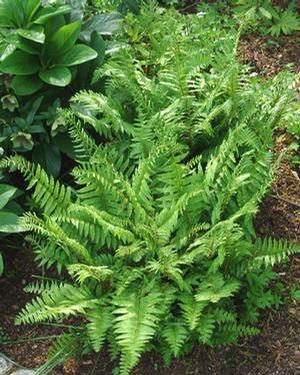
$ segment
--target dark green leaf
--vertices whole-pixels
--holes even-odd
[[[78,45],[73,46],[69,51],[60,57],[56,60],[56,65],[61,66],[71,66],[78,65],[91,60],[95,59],[97,56],[97,52],[93,49],[87,46],[82,44],[78,44]]]
[[[61,165],[61,154],[58,145],[55,143],[48,144],[44,143],[35,148],[33,154],[33,160],[38,163],[42,165],[43,167],[47,172],[55,177],[58,177],[60,173]]]
[[[47,44],[46,49],[47,55],[51,55],[62,54],[66,52],[72,48],[79,36],[81,27],[81,21],[77,21],[72,23],[65,25],[58,29],[53,35]]]
[[[75,159],[76,156],[73,144],[68,134],[65,133],[61,133],[57,135],[56,136],[54,139],[55,144],[57,144],[61,152],[67,155],[69,158],[74,159]]]
[[[65,67],[55,67],[53,68],[45,71],[41,71],[39,74],[40,78],[45,82],[51,85],[62,87],[64,87],[70,84],[72,77],[71,73],[69,69]]]
[[[18,95],[22,95],[20,96],[26,95],[30,95],[36,92],[43,86],[43,82],[40,80],[38,76],[34,75],[35,76],[17,76],[13,78],[12,83],[12,87],[16,93]]]
[[[16,28],[24,26],[26,22],[25,14],[23,6],[21,1],[19,0],[1,0],[0,5],[0,26],[3,27],[11,28],[15,27]]]
[[[37,11],[41,5],[42,4],[42,0],[28,0],[23,3],[25,3],[24,6],[25,11],[27,20],[30,21],[31,21]]]
[[[16,51],[11,54],[2,62],[0,66],[0,70],[5,73],[15,75],[30,75],[38,72],[39,68],[39,61],[37,57],[28,54],[22,51]]]
[[[85,23],[82,27],[82,31],[80,35],[80,39],[88,43],[90,42],[91,38],[91,34],[95,31],[102,35],[110,35],[119,28],[122,19],[119,13],[106,13],[100,14],[95,16],[90,20]]]
[[[17,34],[26,39],[28,39],[37,43],[44,43],[45,39],[45,36],[43,27],[40,25],[34,25],[29,29],[19,29]]]
[[[19,36],[19,39],[18,48],[27,53],[33,55],[38,55],[41,53],[41,49],[42,45],[38,43],[32,41],[28,39],[22,38],[24,37]]]
[[[13,196],[17,190],[16,188],[9,185],[4,184],[0,184],[0,209],[1,209],[6,206],[6,205]]]
[[[24,231],[24,228],[20,225],[20,221],[18,216],[13,213],[1,211],[0,214],[0,232],[9,233],[15,233]]]
[[[52,7],[43,8],[41,11],[39,11],[34,22],[34,23],[39,24],[43,24],[50,19],[59,15],[67,14],[71,12],[72,8],[70,5],[63,5],[56,9]]]

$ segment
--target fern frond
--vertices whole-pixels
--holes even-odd
[[[84,283],[85,280],[89,278],[93,278],[99,281],[103,281],[112,276],[113,272],[113,271],[106,266],[88,266],[84,264],[72,264],[67,267],[69,274],[77,281],[81,284]]]
[[[43,292],[40,297],[38,297],[30,303],[27,303],[23,310],[19,314],[15,319],[16,324],[36,323],[44,321],[52,321],[55,319],[65,318],[73,315],[82,314],[93,306],[94,302],[95,302],[94,297],[88,289],[78,288],[68,284],[62,286],[52,285],[51,289]]]
[[[53,176],[48,176],[46,172],[42,169],[40,165],[36,165],[19,156],[13,156],[6,160],[4,164],[6,168],[11,168],[19,170],[24,176],[25,180],[29,182],[27,189],[35,188],[32,196],[34,200],[43,210],[45,214],[49,215],[55,212],[57,213],[61,212],[67,208],[71,201],[71,191],[70,187],[66,187],[54,179]]]
[[[161,302],[162,298],[161,294],[153,290],[148,295],[144,295],[143,289],[128,293],[127,294],[126,299],[116,301],[117,308],[113,312],[116,317],[114,321],[114,329],[117,339],[117,341],[121,348],[121,374],[124,375],[129,374],[130,369],[135,366],[145,346],[151,339],[154,336],[156,327],[160,318],[160,311],[159,306]]]
[[[268,237],[270,238],[258,238],[253,245],[253,251],[251,255],[252,259],[250,262],[249,266],[255,267],[268,266],[272,266],[277,263],[281,262],[287,259],[291,255],[296,253],[300,251],[300,246],[295,243],[290,243],[286,241],[282,240],[278,240]]]
[[[183,345],[188,336],[188,333],[182,321],[177,321],[179,322],[168,322],[162,331],[162,335],[167,342],[173,355],[176,357],[179,355]]]
[[[100,305],[94,308],[87,316],[88,320],[87,327],[88,336],[92,346],[95,352],[99,352],[103,345],[107,332],[110,328],[112,324],[113,320],[113,316],[110,310]]]

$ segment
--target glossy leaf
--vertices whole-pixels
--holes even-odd
[[[41,52],[42,45],[33,41],[19,36],[19,39],[18,48],[23,51],[29,54],[34,55],[39,55]]]
[[[3,27],[13,27],[18,28],[24,26],[25,26],[26,20],[24,10],[22,4],[20,0],[1,0],[0,3],[0,26]]]
[[[81,64],[94,59],[98,56],[97,52],[93,49],[87,46],[82,44],[78,44],[78,45],[73,46],[68,52],[60,57],[56,62],[58,66],[72,66]]]
[[[39,43],[43,44],[45,40],[45,36],[43,27],[39,25],[35,25],[28,29],[19,29],[17,34],[24,38]]]
[[[12,87],[17,95],[30,95],[36,92],[42,87],[43,83],[38,77],[34,75],[35,76],[15,76],[12,81]]]
[[[28,54],[22,51],[16,51],[11,54],[1,63],[0,68],[1,71],[8,74],[23,75],[30,75],[38,72],[39,68],[39,61],[37,57]]]
[[[67,14],[71,12],[72,8],[70,5],[64,5],[56,9],[52,7],[43,8],[42,10],[37,13],[34,23],[39,24],[43,24],[47,21],[59,15],[62,15]]]
[[[24,231],[24,229],[20,224],[20,220],[18,216],[13,213],[2,211],[0,213],[0,232],[9,233],[15,233]]]
[[[46,46],[46,51],[48,55],[62,54],[66,52],[72,48],[79,36],[81,27],[81,21],[77,21],[72,23],[65,25],[60,28],[55,32]]]
[[[69,69],[65,67],[54,67],[54,68],[43,71],[42,70],[39,74],[40,78],[45,82],[51,85],[62,87],[64,87],[68,85],[71,81],[72,77],[71,73]]]
[[[26,0],[28,1],[24,1],[24,8],[27,20],[29,22],[32,20],[35,14],[41,5],[42,4],[42,0]]]
[[[95,31],[102,35],[110,35],[119,28],[122,19],[119,13],[113,13],[109,14],[105,13],[101,14],[95,16],[90,20],[85,23],[82,28],[82,31],[80,35],[81,40],[85,41],[85,42],[89,43],[91,39],[91,34]]]
[[[0,184],[0,209],[1,209],[6,206],[6,205],[13,196],[17,190],[16,188],[6,184]]]

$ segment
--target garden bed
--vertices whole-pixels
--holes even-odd
[[[300,280],[300,258],[295,256],[291,262],[280,267],[279,274],[281,283],[286,287],[285,296],[288,302],[277,311],[266,311],[261,320],[261,334],[256,337],[241,341],[237,344],[213,349],[203,346],[196,347],[192,353],[172,361],[169,368],[164,368],[161,358],[154,354],[150,353],[142,357],[140,364],[132,371],[134,375],[145,374],[171,375],[186,374],[198,375],[213,374],[249,374],[265,375],[272,374],[285,375],[294,374],[299,370],[300,350],[297,334],[300,327],[300,314],[296,302],[290,294],[291,286]],[[47,353],[52,341],[48,336],[54,337],[60,332],[59,328],[48,325],[32,326],[14,326],[14,317],[31,297],[23,291],[24,286],[35,279],[31,276],[39,273],[34,264],[31,251],[19,236],[19,249],[6,252],[6,276],[0,279],[1,301],[0,307],[1,323],[10,340],[20,342],[1,346],[0,351],[25,367],[30,368],[38,367],[46,361]],[[285,160],[280,165],[270,194],[263,202],[256,220],[256,231],[259,236],[268,236],[300,242],[300,172],[298,167]],[[241,60],[251,64],[258,74],[266,76],[275,76],[287,63],[294,63],[294,71],[299,72],[300,66],[299,34],[282,38],[276,48],[268,39],[252,34],[242,39],[240,46]],[[118,364],[111,361],[109,354],[105,352],[98,356],[94,355],[68,361],[64,366],[52,372],[52,374],[83,374],[111,374]],[[277,134],[278,141],[275,151],[283,150],[293,141],[287,133]],[[15,247],[15,238],[11,237]],[[37,337],[45,337],[36,341]]]

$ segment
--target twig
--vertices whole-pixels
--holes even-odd
[[[271,197],[278,199],[284,202],[288,203],[297,207],[300,207],[300,204],[288,199],[278,195],[271,195]]]
[[[195,6],[199,4],[199,1],[196,2],[191,4],[185,7],[179,9],[179,11],[184,11]]]

